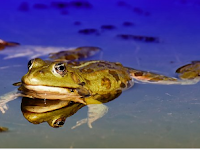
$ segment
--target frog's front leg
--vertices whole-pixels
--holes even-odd
[[[105,115],[108,111],[108,107],[99,101],[94,99],[92,98],[94,97],[89,97],[85,98],[85,101],[88,107],[88,117],[79,121],[77,121],[76,125],[71,128],[73,129],[85,123],[87,123],[90,129],[91,127],[92,129],[92,123]]]
[[[3,113],[5,113],[8,108],[7,105],[7,103],[15,99],[21,95],[21,94],[16,91],[18,90],[13,90],[15,91],[12,91],[1,96],[0,99],[0,111]]]

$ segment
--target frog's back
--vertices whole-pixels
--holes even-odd
[[[106,94],[112,91],[117,90],[123,90],[128,88],[132,86],[133,84],[132,80],[129,74],[128,69],[123,66],[122,64],[117,62],[118,63],[103,61],[88,61],[86,62],[82,62],[78,65],[73,67],[74,69],[78,69],[78,73],[80,77],[84,80],[85,84],[86,87],[94,94],[98,93],[99,94]]]

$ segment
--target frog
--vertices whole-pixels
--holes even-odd
[[[120,95],[124,90],[131,88],[134,84],[135,80],[142,82],[161,84],[193,84],[195,81],[187,80],[180,80],[174,77],[169,77],[164,75],[158,74],[151,72],[138,70],[128,67],[123,66],[120,62],[112,62],[100,60],[82,61],[76,61],[78,62],[70,61],[66,62],[62,61],[63,57],[62,55],[62,60],[60,57],[53,61],[45,60],[38,58],[33,59],[28,62],[28,72],[22,77],[21,82],[16,84],[20,85],[19,90],[23,96],[38,98],[53,99],[66,100],[70,100],[73,98],[73,102],[79,102],[85,104],[95,104],[101,102],[105,99],[114,99]],[[83,48],[91,51],[91,49]]]
[[[9,101],[14,99],[19,96],[35,99],[61,100],[72,101],[76,103],[80,103],[88,106],[90,111],[98,108],[99,112],[99,116],[103,116],[107,112],[108,108],[102,103],[105,101],[110,101],[120,96],[122,92],[130,88],[137,82],[169,85],[172,84],[188,85],[197,83],[199,81],[198,77],[192,80],[183,78],[170,77],[152,72],[140,70],[128,67],[123,65],[119,62],[113,62],[102,60],[93,60],[81,61],[80,59],[86,58],[92,56],[101,51],[99,47],[84,46],[73,49],[69,51],[62,51],[54,53],[50,53],[48,57],[52,60],[44,60],[40,58],[36,58],[32,59],[28,62],[28,72],[22,77],[20,82],[14,83],[15,86],[19,86],[18,91],[7,95],[0,98],[4,100],[4,104]],[[178,71],[176,72],[181,74],[180,76],[182,77],[182,72]],[[88,122],[88,126],[91,127],[91,122]],[[2,111],[5,105],[2,107],[0,107]],[[86,119],[81,122],[86,123]]]

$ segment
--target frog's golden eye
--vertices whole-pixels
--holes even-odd
[[[30,70],[32,68],[34,59],[31,59],[28,63],[28,70]]]
[[[62,127],[64,125],[65,121],[65,119],[64,118],[60,118],[56,120],[55,121],[53,124],[54,129],[55,128]]]
[[[64,76],[66,73],[66,67],[64,63],[60,62],[60,63],[55,64],[54,68],[56,72],[62,76]]]

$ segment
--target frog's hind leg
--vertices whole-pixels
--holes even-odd
[[[62,51],[55,53],[50,53],[49,56],[51,59],[58,61],[65,61],[80,60],[80,59],[89,57],[94,55],[100,51],[101,49],[97,47],[92,47],[86,46],[84,47],[80,47],[72,49],[66,50],[67,51]]]
[[[148,83],[161,84],[169,85],[170,84],[182,84],[180,85],[194,84],[198,82],[195,80],[179,80],[179,79],[174,77],[170,77],[163,75],[151,72],[138,70],[130,68],[128,68],[129,72],[130,72],[130,76],[137,81],[144,83]]]

